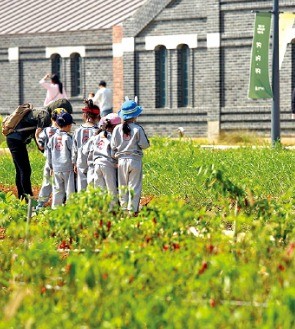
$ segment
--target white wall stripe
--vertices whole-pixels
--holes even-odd
[[[113,51],[113,57],[122,57],[123,55],[123,48],[122,43],[113,43],[113,47],[112,45]]]
[[[46,58],[50,58],[52,54],[59,54],[62,58],[66,57],[70,57],[70,55],[74,53],[78,53],[81,57],[85,57],[85,46],[76,46],[78,47],[72,46],[74,47],[46,47]]]
[[[134,38],[132,37],[128,37],[130,38],[124,38],[122,39],[122,43],[113,43],[113,57],[122,57],[125,52],[134,52],[135,49],[134,44]]]
[[[122,39],[123,51],[126,52],[134,52],[135,48],[134,47],[134,38],[132,37],[127,37],[129,38],[124,38]]]
[[[17,47],[11,47],[13,48],[8,48],[8,60],[11,61],[15,60],[19,60],[19,48]]]
[[[208,33],[207,36],[207,48],[219,48],[220,46],[220,33]]]
[[[178,35],[154,36],[147,36],[145,39],[145,49],[148,50],[153,50],[158,46],[162,45],[166,47],[168,49],[176,49],[179,45],[183,44],[187,44],[189,48],[196,48],[197,46],[197,34],[180,34]]]

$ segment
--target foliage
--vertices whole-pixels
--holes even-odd
[[[267,144],[265,140],[254,131],[248,131],[242,130],[244,131],[222,131],[218,138],[218,144],[235,145],[240,144],[246,146],[244,145],[252,146],[253,144],[258,145],[265,145]]]
[[[0,135],[0,145],[6,144],[5,143],[5,138],[3,134],[1,132]],[[0,114],[0,131],[2,131],[2,126],[3,118]]]
[[[275,197],[282,194],[293,185],[292,177],[295,170],[295,153],[284,148],[254,147],[245,147],[223,150],[212,148],[202,148],[197,144],[192,141],[184,142],[178,140],[160,139],[153,139],[151,148],[147,150],[144,160],[144,189],[146,194],[155,195],[162,195],[173,196],[185,199],[197,206],[201,206],[209,201],[210,195],[206,189],[204,189],[198,173],[199,168],[215,165],[215,169],[220,171],[230,178],[232,183],[238,185],[245,190],[252,190],[256,197],[267,198],[270,196]]]
[[[39,186],[42,184],[43,170],[45,159],[42,153],[36,149],[36,145],[32,142],[28,147],[30,160],[32,169],[32,174],[31,178],[33,186]],[[15,184],[15,171],[13,163],[9,152],[6,153],[0,156],[0,160],[1,174],[0,172],[1,180],[0,178],[1,184],[9,186]]]
[[[295,283],[294,270],[295,242],[293,164],[293,152],[282,149],[250,148],[222,151],[203,149],[191,142],[170,141],[163,139],[154,139],[144,159],[144,195],[154,195],[153,200],[142,209],[138,217],[130,217],[118,208],[109,209],[110,198],[101,191],[92,189],[72,195],[65,206],[54,210],[47,208],[28,219],[26,205],[11,194],[0,193],[1,228],[0,233],[0,313],[0,328],[227,328],[291,328],[295,326]],[[42,159],[38,153],[32,157],[33,167]]]

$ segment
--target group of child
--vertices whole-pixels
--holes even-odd
[[[85,100],[85,105],[82,109],[83,117],[83,123],[71,135],[73,120],[72,116],[63,108],[56,108],[52,114],[52,126],[36,130],[36,139],[39,147],[44,153],[46,160],[44,168],[43,181],[38,200],[37,210],[41,209],[48,201],[52,192],[52,209],[64,204],[72,193],[82,191],[91,186],[108,191],[112,198],[112,204],[119,202],[121,208],[134,215],[138,215],[142,184],[142,162],[143,150],[151,146],[143,128],[136,123],[136,118],[142,113],[142,107],[137,104],[137,99],[131,101],[127,98],[118,113],[111,113],[104,117],[100,118],[100,110],[98,106],[94,105],[91,99]],[[53,184],[51,184],[51,176],[53,176]]]

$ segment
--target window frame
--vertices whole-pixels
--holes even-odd
[[[163,108],[167,107],[168,101],[168,52],[166,47],[161,45],[162,46],[158,46],[155,50],[155,61],[156,95],[156,108]]]
[[[51,61],[51,73],[53,74],[57,74],[57,75],[61,81],[62,79],[62,57],[57,53],[55,53],[50,56]]]
[[[190,73],[189,69],[190,61],[190,49],[187,44],[183,44],[177,47],[177,78],[178,86],[177,99],[178,107],[188,107],[189,105],[189,79]]]
[[[82,95],[82,58],[80,54],[76,52],[70,55],[70,66],[71,86],[71,97],[78,97]]]

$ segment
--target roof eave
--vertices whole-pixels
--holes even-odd
[[[170,4],[173,0],[149,0],[142,5],[130,18],[123,22],[123,31],[124,37],[136,37],[152,20],[160,14],[162,10],[166,8],[166,6]]]

